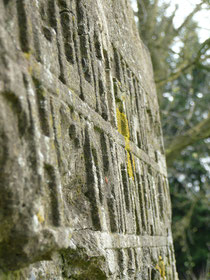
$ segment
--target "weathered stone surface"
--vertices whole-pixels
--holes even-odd
[[[0,255],[0,279],[79,279],[83,280],[106,279],[176,279],[176,273],[170,225],[171,219],[171,210],[158,106],[149,54],[139,39],[128,0],[17,0],[0,0]]]

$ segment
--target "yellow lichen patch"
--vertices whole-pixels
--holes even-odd
[[[155,268],[156,269],[158,270],[163,280],[166,280],[165,271],[165,265],[163,260],[161,256],[159,256],[159,261]]]
[[[38,221],[41,223],[43,223],[45,219],[44,218],[40,212],[38,212],[37,215]]]
[[[24,52],[23,54],[26,59],[29,60],[31,56],[31,53],[29,52]]]
[[[30,75],[32,75],[33,69],[34,68],[30,65],[28,68],[28,71]]]
[[[116,110],[117,124],[119,133],[121,133],[121,113],[119,109],[117,107]]]
[[[59,123],[57,126],[57,132],[56,130],[57,134],[57,137],[60,138],[62,137],[62,131],[61,126]]]
[[[118,107],[116,111],[117,115],[117,121],[119,134],[120,132],[124,137],[128,139],[128,142],[130,137],[129,130],[128,121],[126,115],[126,114],[120,112],[119,108]]]
[[[59,88],[56,88],[55,92],[57,95],[58,97],[60,95],[60,91]]]
[[[55,147],[55,144],[53,140],[51,140],[50,143],[50,148],[53,152],[56,148]]]
[[[134,172],[135,172],[135,162],[133,154],[132,156],[132,164]]]
[[[130,151],[130,142],[129,138],[124,136],[125,140],[125,149],[128,151]]]
[[[129,152],[127,150],[127,169],[129,177],[133,179],[134,181],[133,168],[132,170],[132,165]]]
[[[134,181],[134,177],[133,170],[135,170],[135,164],[133,154],[131,160],[130,153],[130,136],[128,122],[126,115],[126,114],[120,112],[119,108],[116,108],[117,120],[118,129],[119,133],[123,135],[125,140],[125,149],[127,152],[127,169],[129,177],[133,179]]]

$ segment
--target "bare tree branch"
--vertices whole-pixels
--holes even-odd
[[[201,44],[201,45],[200,49],[198,51],[196,56],[194,60],[193,60],[187,64],[182,65],[180,68],[169,76],[163,79],[157,80],[155,82],[157,86],[158,87],[159,87],[167,83],[168,82],[172,81],[176,79],[184,72],[198,62],[201,56],[202,55],[210,48],[210,38],[206,40]],[[205,66],[203,66],[207,69],[209,69],[209,67]],[[206,47],[207,45],[207,49]],[[204,53],[203,52],[204,50]]]
[[[188,23],[199,10],[201,10],[203,4],[204,4],[202,1],[200,4],[196,5],[195,9],[188,15],[184,21],[180,26],[180,27],[177,28],[176,31],[177,34],[181,31],[183,27],[185,27]]]
[[[185,149],[187,146],[195,144],[198,141],[210,137],[210,111],[207,118],[203,120],[194,127],[188,130],[185,134],[177,136],[166,149],[166,158],[168,166],[179,156],[181,151]]]
[[[166,78],[159,80],[155,80],[156,86],[159,87],[160,87],[167,83],[176,79],[184,72],[191,67],[192,67],[195,62],[192,62],[186,65],[187,64],[185,64],[179,68],[176,72],[172,73],[171,75]]]

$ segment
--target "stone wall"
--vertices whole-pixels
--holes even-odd
[[[83,280],[106,279],[143,279],[147,280],[162,279],[177,280],[170,225],[171,219],[171,209],[158,106],[149,54],[138,37],[132,11],[127,0],[0,0],[0,270],[0,279],[79,279]]]

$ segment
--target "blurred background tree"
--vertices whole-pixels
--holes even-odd
[[[177,28],[174,24],[178,6],[170,13],[171,5],[170,1],[154,0],[132,0],[136,2],[135,16],[141,38],[150,51],[154,70],[154,75],[158,94],[165,145],[173,212],[173,221],[172,226],[178,273],[180,279],[208,279],[209,259],[208,253],[210,225],[209,215],[210,173],[210,82],[210,38],[200,42],[199,37],[199,24],[192,18],[203,9],[210,9],[210,0],[200,1]]]

